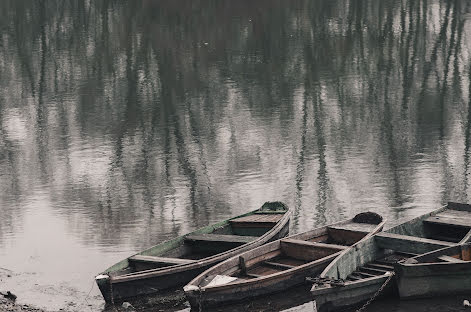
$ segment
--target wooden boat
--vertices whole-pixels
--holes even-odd
[[[423,298],[425,297],[468,294],[471,290],[471,244],[464,244],[438,250],[411,258],[404,262],[396,263],[395,268],[398,289],[401,299]]]
[[[205,269],[221,261],[245,251],[250,250],[263,244],[286,236],[289,230],[289,221],[291,213],[285,204],[278,202],[267,202],[261,208],[246,214],[202,228],[190,233],[159,244],[132,256],[112,266],[96,277],[97,284],[106,302],[121,301],[128,298],[156,293],[165,289],[171,289],[183,286]]]
[[[304,283],[307,276],[320,273],[340,252],[347,249],[381,230],[384,224],[383,218],[377,214],[369,212],[360,214],[349,220],[326,226],[307,232],[291,236],[256,248],[225,261],[203,272],[184,287],[185,295],[193,307],[205,307],[243,300],[280,291]]]
[[[466,204],[450,203],[448,205],[386,230],[358,244],[353,248],[345,251],[327,266],[318,279],[313,280],[314,284],[310,290],[316,301],[319,311],[333,311],[350,306],[357,305],[368,300],[384,285],[381,295],[391,295],[397,291],[394,279],[392,277],[395,263],[414,256],[468,241],[471,235],[471,219],[459,220],[456,216],[465,216],[471,217],[471,206]]]

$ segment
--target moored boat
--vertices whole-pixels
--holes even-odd
[[[395,265],[395,270],[398,290],[401,299],[409,299],[452,295],[469,294],[471,291],[471,244],[466,244],[445,248],[408,259]]]
[[[207,270],[199,275],[184,287],[185,294],[192,307],[206,307],[238,301],[281,291],[297,285],[305,283],[305,278],[310,275],[319,273],[342,251],[350,248],[361,241],[380,231],[384,224],[383,218],[377,214],[369,212],[359,214],[352,219],[288,237],[256,248],[229,259]]]
[[[471,236],[471,219],[459,220],[458,216],[471,216],[471,205],[450,202],[445,206],[388,229],[358,244],[353,248],[343,252],[325,268],[318,278],[314,280],[311,292],[316,302],[319,311],[335,311],[350,306],[358,305],[378,294],[385,296],[396,293],[397,289],[394,278],[394,265],[400,261],[442,248],[451,247],[469,240]]]
[[[266,243],[287,236],[289,229],[289,221],[291,213],[285,204],[278,202],[267,202],[260,208],[251,212],[202,228],[190,233],[159,244],[123,260],[109,268],[95,278],[98,286],[106,302],[110,303],[138,296],[153,294],[166,289],[171,289],[183,286],[201,272],[211,266],[228,258]]]

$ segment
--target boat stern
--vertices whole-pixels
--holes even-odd
[[[97,285],[104,298],[107,303],[111,303],[112,301],[112,292],[111,285],[110,276],[106,274],[100,274],[95,277],[95,280],[97,284]]]

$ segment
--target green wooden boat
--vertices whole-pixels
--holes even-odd
[[[397,288],[393,277],[394,265],[398,262],[425,253],[452,246],[469,241],[471,236],[471,219],[459,220],[449,216],[456,214],[471,216],[471,205],[450,202],[445,206],[379,233],[367,240],[361,242],[353,248],[343,252],[325,268],[318,278],[313,279],[313,285],[311,291],[319,311],[335,311],[351,306],[355,306],[370,299],[384,284],[384,289],[379,293],[383,296],[390,295],[397,293]]]
[[[464,244],[438,250],[411,258],[405,261],[395,264],[395,270],[398,290],[401,299],[409,299],[452,295],[469,294],[471,291],[471,244]]]
[[[290,211],[285,204],[278,202],[267,202],[260,208],[251,212],[202,228],[190,233],[159,244],[132,256],[110,267],[95,278],[98,286],[106,302],[122,301],[129,298],[157,293],[165,289],[173,289],[184,285],[201,272],[211,266],[228,258],[266,243],[287,236],[289,229]]]
[[[381,230],[384,224],[383,218],[377,214],[369,212],[359,214],[351,219],[278,240],[240,254],[210,268],[193,279],[189,284],[184,287],[185,294],[192,307],[199,308],[212,306],[250,299],[255,297],[283,291],[296,285],[305,284],[307,276],[320,273],[329,263],[343,251],[347,250]]]

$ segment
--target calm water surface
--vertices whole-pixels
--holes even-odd
[[[0,2],[0,262],[1,289],[13,290],[21,303],[32,303],[52,310],[99,311],[104,304],[93,281],[94,275],[126,256],[174,236],[259,207],[265,201],[282,200],[295,210],[291,232],[301,232],[372,209],[390,220],[424,214],[449,200],[470,202],[471,110],[471,4],[459,1],[201,1],[30,1],[8,0]]]

